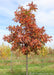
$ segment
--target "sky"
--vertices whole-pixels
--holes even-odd
[[[49,48],[49,46],[53,48],[54,48],[54,0],[4,0],[0,0],[0,44],[4,43],[6,45],[10,45],[8,43],[3,40],[3,36],[6,35],[8,35],[10,32],[5,28],[9,26],[9,25],[13,25],[11,26],[16,25],[18,24],[16,23],[12,20],[14,17],[14,11],[19,7],[17,6],[22,6],[23,5],[26,9],[26,6],[27,4],[32,2],[33,1],[35,5],[36,3],[38,8],[37,12],[35,12],[35,17],[36,15],[35,19],[36,17],[36,22],[39,27],[40,27],[44,26],[47,34],[51,36],[52,36],[53,41],[47,43],[46,46],[48,46]]]

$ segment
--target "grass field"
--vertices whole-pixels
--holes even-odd
[[[43,57],[39,55],[40,56],[34,55],[35,56],[30,56],[28,60],[29,65],[28,66],[29,75],[54,75],[54,55],[52,54],[53,55],[48,55],[44,57]],[[0,75],[26,75],[26,57],[25,56],[21,56],[17,59],[13,57],[12,63],[13,69],[12,73],[11,70],[11,63],[10,59],[6,60],[0,60]]]

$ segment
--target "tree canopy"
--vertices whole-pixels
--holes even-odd
[[[50,41],[51,39],[50,38],[52,37],[47,34],[46,33],[44,27],[44,26],[40,28],[40,26],[39,28],[37,24],[36,23],[35,14],[31,13],[34,11],[35,13],[37,9],[37,5],[33,4],[33,2],[30,3],[26,6],[29,6],[29,8],[27,9],[22,6],[18,7],[18,9],[13,13],[15,13],[15,17],[14,20],[13,18],[14,22],[19,22],[20,23],[20,27],[18,24],[17,26],[13,25],[14,26],[9,25],[7,28],[10,32],[11,33],[7,36],[5,36],[5,34],[3,39],[9,43],[11,43],[12,47],[11,50],[15,50],[14,51],[18,49],[18,47],[20,51],[25,55],[29,54],[31,51],[35,53],[38,51],[36,50],[42,50],[39,48],[43,47],[44,44],[48,42],[46,41]]]

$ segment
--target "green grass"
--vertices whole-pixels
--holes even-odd
[[[47,63],[42,67],[41,66],[42,64],[37,65],[39,64],[29,64],[28,67],[29,73],[35,73],[33,75],[36,73],[37,74],[38,72],[38,75],[40,75],[42,72],[42,75],[45,75],[45,73],[49,73],[47,74],[50,75],[51,72],[51,75],[54,75],[54,67],[53,69],[54,64],[53,63],[49,63],[51,64]],[[13,72],[11,73],[9,65],[7,69],[7,66],[0,67],[0,75],[13,75],[11,74],[16,75],[25,75],[26,71],[25,65],[17,65],[13,66]],[[45,65],[47,64],[49,65]]]
[[[52,55],[45,56],[47,57],[43,57],[35,55],[31,58],[29,56],[28,64],[29,62],[28,66],[28,70],[29,74],[27,75],[54,75],[54,58],[53,60],[54,56],[54,55],[50,56]],[[7,60],[3,61],[5,60],[0,60],[0,75],[26,75],[26,60],[25,56],[20,56],[19,59],[14,59],[13,57],[12,63],[13,67],[13,71],[11,73],[11,60]],[[50,61],[50,62],[49,63],[49,61]]]

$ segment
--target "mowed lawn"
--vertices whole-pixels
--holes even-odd
[[[43,57],[39,55],[40,56],[35,55],[33,56],[29,56],[28,63],[28,68],[29,74],[27,75],[54,75],[54,55],[52,54],[53,55],[48,55],[44,57]],[[21,56],[17,59],[13,57],[12,61],[11,63],[10,59],[6,60],[0,60],[0,75],[26,75],[26,57],[22,55],[23,56]],[[13,66],[13,70],[11,73],[11,69]],[[11,65],[12,65],[12,66],[11,67]]]

